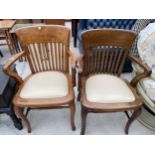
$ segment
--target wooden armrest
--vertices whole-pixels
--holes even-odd
[[[4,65],[3,69],[4,73],[13,78],[17,81],[18,85],[19,84],[23,83],[23,80],[19,77],[17,73],[13,72],[10,68],[20,57],[24,56],[25,52],[22,52],[18,53],[9,58],[5,65]]]
[[[75,70],[77,63],[77,58],[76,54],[75,54],[70,50],[69,49],[68,53],[71,59],[72,68],[74,68]]]
[[[140,80],[146,77],[150,76],[151,72],[151,70],[148,66],[148,65],[143,63],[141,59],[135,56],[129,55],[128,56],[129,59],[137,64],[144,69],[144,72],[143,73],[139,73],[131,80],[130,84],[134,87],[136,86],[139,81]]]

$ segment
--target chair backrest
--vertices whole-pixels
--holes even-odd
[[[68,55],[70,34],[70,30],[67,28],[63,26],[53,25],[49,26],[40,26],[30,27],[19,29],[16,32],[17,35],[22,45],[23,50],[27,53],[26,54],[32,73],[34,73],[44,71],[53,70],[65,72],[69,72],[69,64]]]
[[[129,50],[137,34],[131,31],[114,29],[97,29],[95,30],[90,30],[83,32],[82,37],[83,46],[84,52],[84,63],[83,74],[86,75],[98,73],[108,73],[113,74],[119,76],[122,72],[123,66]]]

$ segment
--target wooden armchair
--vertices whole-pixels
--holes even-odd
[[[82,42],[84,51],[84,55],[79,59],[79,96],[81,103],[81,111],[82,123],[81,134],[85,134],[86,122],[86,117],[89,112],[97,113],[108,112],[125,112],[129,119],[126,125],[125,129],[125,133],[128,134],[128,131],[131,124],[141,113],[141,107],[142,103],[141,100],[132,86],[135,86],[138,81],[149,73],[149,71],[146,65],[141,63],[138,58],[133,57],[128,55],[128,52],[137,34],[131,31],[112,29],[98,29],[96,30],[90,30],[83,32],[82,37]],[[142,74],[136,76],[130,83],[126,80],[119,78],[122,72],[123,66],[125,61],[127,57],[134,61],[144,68],[145,72]],[[130,117],[127,111],[133,110],[132,116]]]
[[[32,109],[36,109],[63,108],[70,107],[70,121],[72,129],[75,130],[74,117],[75,110],[74,97],[73,85],[75,84],[74,77],[76,62],[76,56],[69,50],[70,34],[70,30],[63,26],[54,26],[38,26],[25,28],[17,30],[17,34],[24,50],[24,51],[17,54],[10,58],[4,67],[4,72],[9,76],[13,77],[17,81],[19,85],[19,89],[13,100],[14,106],[15,111],[19,118],[21,118],[23,122],[27,126],[28,132],[31,132],[31,127],[27,117],[28,112]],[[13,63],[23,57],[27,57],[26,58],[29,64],[32,74],[23,81],[17,74],[13,72],[10,68]],[[23,112],[22,108],[27,108],[26,114]],[[71,72],[70,65],[72,69],[72,75]]]

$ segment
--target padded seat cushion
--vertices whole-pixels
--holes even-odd
[[[26,99],[43,99],[52,98],[63,97],[67,95],[68,95],[69,90],[68,86],[69,87],[67,76],[64,73],[56,71],[49,71],[45,72],[37,73],[31,76],[26,82],[20,93],[20,97]]]
[[[135,101],[135,97],[130,89],[125,82],[121,79],[115,76],[105,74],[101,74],[99,75],[95,75],[88,78],[86,82],[86,96],[87,100],[91,102],[102,103],[122,103],[131,102]]]

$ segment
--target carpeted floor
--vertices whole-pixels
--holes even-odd
[[[76,124],[76,131],[72,131],[70,127],[70,122],[69,109],[43,110],[34,110],[29,113],[28,118],[31,124],[32,128],[32,133],[30,134],[43,134],[64,135],[78,135],[80,132],[81,125],[80,106],[80,102],[77,102],[75,98],[76,110],[75,122]],[[106,135],[117,135],[124,134],[124,129],[127,118],[125,114],[123,113],[106,113],[102,114],[89,114],[87,119],[87,123],[86,134],[93,135],[99,134]],[[23,130],[20,131],[15,128],[11,120],[8,115],[2,114],[0,116],[0,133],[1,135],[5,134],[18,135],[28,134],[25,125],[23,129]],[[155,134],[155,131],[153,131],[147,128],[137,121],[135,121],[132,125],[130,129],[129,134],[138,135],[145,135]],[[0,64],[4,64],[5,62],[10,56],[9,52],[7,47],[5,47],[1,48],[1,49],[5,57],[0,60]],[[71,49],[79,56],[79,52],[78,48],[74,48],[73,45],[73,39],[71,39]],[[123,78],[127,78],[129,81],[131,78],[131,73],[122,75]],[[65,24],[69,27],[70,27],[70,23]],[[77,91],[75,87],[75,94],[77,94]]]

